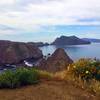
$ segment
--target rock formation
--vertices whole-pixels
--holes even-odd
[[[19,42],[14,42],[1,40],[0,43],[0,65],[5,64],[14,64],[19,63],[24,60],[30,58],[38,59],[43,57],[42,52],[39,48],[38,50],[38,47],[35,46],[27,43]]]
[[[60,71],[66,68],[67,68],[67,66],[73,62],[69,57],[64,50],[65,49],[58,48],[60,49],[58,49],[46,60],[43,59],[41,62],[40,66],[42,67],[40,67],[42,70],[46,70],[50,72],[55,72]]]

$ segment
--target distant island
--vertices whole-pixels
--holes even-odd
[[[28,44],[31,44],[36,46],[39,47],[47,46],[52,45],[78,45],[91,44],[91,42],[98,42],[99,44],[100,40],[100,39],[96,39],[82,38],[82,39],[75,36],[62,36],[58,38],[56,38],[52,43],[44,42],[46,43],[42,42],[28,42]]]
[[[82,38],[83,40],[95,43],[100,43],[100,39],[88,38]]]
[[[90,38],[79,38],[75,36],[60,36],[60,37],[55,39],[51,44],[47,42],[43,43],[45,42],[28,42],[28,44],[31,44],[36,46],[39,47],[47,46],[52,45],[81,45],[95,43],[100,43],[100,39]]]
[[[55,40],[55,41],[50,44],[52,45],[79,45],[86,44],[90,44],[92,42],[85,40],[81,39],[75,36],[62,36],[56,39]]]
[[[38,47],[48,46],[49,44],[49,43],[37,42],[28,42],[28,44],[30,44],[34,45]]]

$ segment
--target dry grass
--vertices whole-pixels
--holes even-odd
[[[69,82],[61,81],[44,81],[39,84],[31,86],[29,86],[18,89],[11,90],[9,89],[0,90],[0,100],[100,100],[99,96],[98,98],[92,95],[86,91],[78,87],[76,87]]]
[[[99,95],[100,95],[100,82],[94,79],[92,80],[91,81],[89,87],[89,89]]]
[[[77,77],[72,74],[73,73],[68,70],[63,70],[65,71],[58,72],[53,76],[56,77],[57,77],[63,80],[63,81],[67,81],[74,85],[75,87],[79,87],[87,91],[92,93],[94,95],[99,95],[100,97],[100,81],[98,81],[94,79],[87,82],[86,81],[81,79],[81,77]]]
[[[39,74],[40,78],[40,79],[51,80],[54,76],[54,74],[46,71],[38,70],[37,70]]]

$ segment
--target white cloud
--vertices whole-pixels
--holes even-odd
[[[17,31],[11,30],[0,30],[0,35],[10,35],[19,34],[15,32]]]
[[[100,25],[100,20],[96,20],[99,19],[100,19],[100,0],[38,0],[38,3],[37,0],[4,0],[0,1],[0,9],[2,6],[2,11],[4,8],[5,12],[0,11],[0,24],[3,24],[13,26],[19,29],[21,29],[25,31],[38,31],[40,30],[42,25]],[[91,19],[89,18],[97,19],[94,21],[87,22],[89,21],[82,22],[78,20],[80,19]],[[2,5],[6,5],[5,9],[4,7],[3,9]]]
[[[15,0],[1,0],[0,3],[0,5],[10,5],[15,3]]]

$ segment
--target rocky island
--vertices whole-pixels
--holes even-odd
[[[92,42],[86,41],[75,36],[62,36],[58,38],[52,43],[50,44],[55,45],[79,45],[86,44],[90,44]]]

